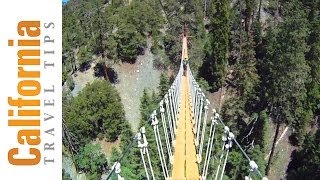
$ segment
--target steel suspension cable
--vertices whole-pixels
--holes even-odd
[[[169,107],[168,93],[167,95],[166,93],[165,97],[165,101],[166,107],[167,117],[169,124],[169,125],[171,136],[172,143],[175,139],[175,131],[172,120],[171,119]]]
[[[154,111],[151,116],[152,122],[152,124],[151,124],[153,127],[155,137],[157,146],[158,154],[160,158],[160,161],[163,173],[165,178],[169,177],[168,176],[168,172],[166,164],[165,159],[163,152],[161,141],[161,140],[158,127],[158,121],[156,115],[156,111]]]
[[[196,102],[194,108],[194,133],[196,136],[197,130],[197,124],[198,112],[198,108],[197,108],[199,104],[200,99],[199,96],[198,88],[196,88],[196,95],[195,93]]]
[[[249,162],[255,162],[253,161],[252,161],[245,151],[243,149],[236,139],[235,137],[233,140],[242,153],[246,158]],[[261,178],[265,178],[261,173],[257,167],[255,170],[259,175]],[[218,119],[222,125],[225,126],[225,123],[224,125],[223,121],[220,117],[220,115]]]
[[[164,113],[165,111],[163,107],[163,99],[160,103],[160,114],[163,126],[164,133],[166,142],[167,152],[169,156],[170,162],[171,164],[172,162],[172,153],[171,146],[169,140],[168,133],[168,129],[167,127],[165,118]]]
[[[208,107],[210,103],[208,99],[206,99],[206,104],[204,108],[205,110],[205,114],[204,119],[202,127],[203,126],[201,133],[202,131],[200,145],[198,156],[200,157],[198,157],[198,161],[200,164],[202,157],[203,145],[205,137],[205,132],[207,124],[208,111],[209,107]]]
[[[213,115],[214,114],[211,118],[211,123],[209,137],[206,153],[206,156],[202,173],[202,178],[206,179],[208,170],[208,167],[210,163],[212,148],[214,140],[216,126],[218,122],[217,121],[215,115],[215,111],[213,111]]]
[[[197,129],[196,138],[196,146],[199,146],[199,136],[201,128],[202,116],[203,107],[204,95],[203,93],[200,93],[200,102],[199,117],[197,119],[197,126],[196,131]],[[199,147],[198,150],[199,152]]]
[[[229,128],[225,129],[227,128],[224,129],[227,130],[226,133],[228,142],[225,146],[226,152],[226,154],[223,166],[221,171],[220,180],[222,180],[222,179],[224,175],[225,167],[227,162],[228,156],[230,149],[232,146],[232,140],[234,139],[234,135],[233,133],[229,131]]]
[[[148,161],[151,173],[152,176],[154,180],[155,180],[155,178],[152,166],[150,157],[149,152],[147,147],[146,145],[145,149],[147,156]],[[145,131],[143,132],[142,133],[144,141],[144,142],[148,142],[147,141],[145,134]]]
[[[176,132],[176,127],[177,129],[176,121],[173,110],[171,97],[171,93],[169,90],[169,95],[168,100],[169,98],[169,104],[171,115],[171,119],[173,123],[173,127],[175,134]]]
[[[221,154],[219,159],[219,163],[215,174],[215,180],[217,180],[220,169],[220,168],[224,154],[224,148],[226,141],[226,139],[223,139],[222,153]]]

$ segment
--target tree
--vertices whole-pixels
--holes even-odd
[[[244,179],[244,177],[248,175],[248,166],[245,158],[242,154],[242,153],[238,151],[233,150],[230,152],[229,161],[231,163],[227,163],[226,167],[227,171],[226,175],[231,179]]]
[[[253,22],[253,15],[255,8],[255,0],[245,0],[246,7],[245,10],[245,31],[247,32],[251,31],[251,26]]]
[[[136,28],[136,27],[131,24],[122,24],[119,28],[117,32],[118,54],[119,56],[123,61],[134,62],[138,54],[139,54],[143,47],[145,47],[146,43],[138,32]]]
[[[257,70],[257,62],[255,50],[255,45],[252,28],[254,7],[254,2],[249,0],[245,2],[246,8],[243,8],[243,4],[240,0],[231,12],[231,17],[232,21],[229,66],[228,68],[230,73],[227,75],[226,80],[229,86],[233,96],[223,104],[222,113],[225,120],[228,125],[236,135],[239,142],[249,156],[258,163],[259,167],[263,166],[265,163],[262,158],[264,151],[263,147],[264,143],[265,124],[266,120],[264,116],[265,112],[261,112],[260,105],[259,90],[260,92],[260,77]],[[226,172],[229,178],[234,179],[244,179],[249,173],[248,163],[244,156],[239,152],[233,151]],[[243,13],[245,16],[241,17]],[[244,24],[242,21],[244,18]]]
[[[293,152],[292,157],[292,159],[288,166],[287,173],[287,178],[288,180],[299,179],[319,179],[320,177],[320,168],[319,170],[320,164],[320,130],[318,130],[317,133],[313,134],[308,134],[306,137],[302,146],[299,150]]]
[[[253,47],[254,47],[254,43],[251,34],[245,34],[244,32],[244,38],[242,50],[240,53],[240,56],[235,65],[233,74],[234,78],[233,82],[237,87],[237,94],[240,96],[244,96],[248,100],[251,98],[258,98],[256,97],[252,97],[256,95],[255,92],[256,89],[259,85],[259,75],[257,74],[256,63],[255,53]]]
[[[65,180],[72,180],[70,177],[70,175],[66,173],[64,169],[62,169],[62,179]]]
[[[95,57],[99,58],[102,57],[102,72],[105,72],[115,63],[119,63],[119,60],[126,61],[134,63],[137,56],[142,53],[146,46],[146,42],[145,38],[150,35],[158,39],[164,21],[162,15],[158,10],[157,0],[148,1],[144,0],[138,1],[134,1],[130,3],[126,0],[113,0],[110,5],[108,1],[100,0],[82,1],[84,0],[74,0],[63,6],[63,67],[63,82],[67,81],[67,76],[71,75],[77,70],[86,71],[90,66],[90,62],[95,60]],[[103,76],[107,77],[106,72]]]
[[[207,76],[204,77],[208,82],[214,92],[223,86],[224,79],[226,72],[227,63],[228,55],[229,40],[230,20],[229,15],[230,9],[229,11],[230,3],[226,0],[220,1],[214,0],[216,1],[212,1],[211,7],[212,11],[210,14],[210,35],[212,38],[210,44],[211,49],[206,56],[208,63],[203,65],[208,67],[207,72],[208,70]]]
[[[89,52],[87,47],[83,46],[79,48],[78,55],[77,54],[78,59],[77,59],[79,63],[80,70],[86,70],[88,68],[89,64],[92,60],[91,53]]]
[[[309,64],[310,70],[310,79],[311,77],[310,83],[309,81],[307,85],[308,95],[308,102],[311,110],[313,111],[314,115],[318,114],[319,116],[320,106],[320,81],[319,83],[320,75],[320,30],[319,32],[320,26],[320,5],[319,1],[310,0],[307,0],[303,1],[304,5],[308,7],[309,11],[308,16],[310,33],[307,39],[308,46],[310,47],[308,52],[306,54],[306,58],[308,66]]]
[[[169,80],[168,76],[166,74],[162,73],[161,72],[160,79],[160,83],[158,88],[159,90],[159,97],[162,99],[168,91],[170,87]]]
[[[267,64],[269,72],[268,95],[268,100],[270,104],[269,110],[272,118],[276,125],[276,129],[271,152],[266,169],[266,174],[268,175],[275,148],[275,143],[278,137],[280,125],[285,123],[291,125],[299,134],[303,134],[307,122],[306,113],[304,109],[306,94],[307,93],[305,83],[306,85],[309,70],[304,57],[304,53],[307,51],[306,46],[307,28],[306,26],[307,22],[306,15],[299,1],[295,1],[293,2],[286,2],[283,6],[283,16],[284,22],[279,24],[278,27],[270,29],[268,37],[269,39],[267,46]]]
[[[66,119],[66,124],[71,131],[83,142],[87,142],[95,138],[100,134],[105,137],[108,141],[115,141],[121,133],[126,125],[124,114],[123,106],[119,95],[115,89],[110,83],[102,80],[95,80],[92,84],[88,84],[71,102],[71,108],[68,113]]]
[[[99,144],[92,144],[90,143],[80,148],[80,149],[77,155],[76,153],[75,160],[76,166],[82,171],[89,174],[86,176],[90,179],[100,179],[101,174],[106,170],[107,164],[107,160],[105,155],[101,152],[101,148]]]

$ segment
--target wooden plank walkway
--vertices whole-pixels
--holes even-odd
[[[182,180],[186,179],[191,180],[199,180],[199,174],[198,165],[196,161],[196,151],[194,141],[194,135],[192,131],[192,126],[193,128],[192,122],[191,109],[188,88],[189,87],[187,77],[183,75],[182,79],[182,83],[180,112],[179,114],[177,128],[176,144],[174,156],[174,160],[172,172],[172,180]]]

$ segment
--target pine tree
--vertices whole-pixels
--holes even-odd
[[[273,156],[276,141],[279,133],[280,125],[285,123],[291,125],[298,134],[303,134],[307,122],[306,113],[304,110],[305,101],[307,92],[305,85],[307,81],[308,73],[309,70],[304,57],[304,53],[307,51],[306,46],[307,28],[306,26],[307,22],[306,15],[299,1],[295,1],[293,2],[286,2],[283,6],[283,16],[284,22],[280,23],[278,27],[272,29],[269,33],[269,41],[267,47],[267,63],[269,71],[269,79],[268,100],[270,104],[270,114],[276,125],[276,130],[270,156],[266,170],[266,174],[268,175]]]
[[[306,59],[308,64],[310,68],[310,76],[311,80],[310,81],[307,85],[308,93],[308,100],[310,107],[314,114],[319,114],[320,108],[320,80],[319,82],[320,76],[320,30],[319,32],[320,26],[320,2],[316,0],[305,0],[304,3],[308,8],[309,10],[308,17],[309,23],[310,33],[308,37],[307,42],[309,46],[309,50],[306,54]]]
[[[162,73],[161,72],[160,79],[160,83],[158,88],[159,90],[159,97],[162,98],[163,98],[168,91],[170,87],[169,80],[168,76],[166,74]]]
[[[117,32],[117,41],[118,47],[117,49],[119,57],[124,61],[131,62],[135,62],[136,57],[140,54],[139,50],[146,46],[146,43],[142,36],[138,32],[136,28],[136,27],[131,24],[122,24]]]
[[[69,129],[84,143],[97,137],[102,135],[109,141],[115,141],[124,129],[126,130],[129,127],[124,128],[127,122],[125,122],[123,106],[121,103],[120,97],[116,90],[112,87],[110,83],[102,80],[95,80],[92,84],[88,84],[71,102],[70,107],[72,107],[66,115],[66,124]]]
[[[318,130],[318,132],[314,134],[308,134],[306,137],[302,146],[299,150],[293,152],[292,157],[292,159],[288,166],[287,175],[287,179],[289,180],[300,179],[313,179],[315,180],[320,178],[320,168],[319,170],[320,164],[320,130]]]
[[[99,144],[93,144],[89,143],[91,144],[86,144],[85,146],[81,147],[78,154],[76,154],[75,159],[76,166],[81,170],[87,173],[87,177],[90,179],[99,179],[104,171],[106,170],[107,164],[107,160],[105,155],[101,152],[101,148]]]
[[[230,22],[229,13],[230,4],[229,1],[225,0],[220,1],[214,0],[211,5],[212,12],[210,14],[210,35],[212,36],[211,45],[212,50],[207,56],[209,63],[208,69],[209,73],[206,79],[214,92],[223,86],[224,79],[226,72],[228,55]]]

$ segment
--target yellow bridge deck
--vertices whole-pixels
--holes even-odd
[[[189,93],[188,77],[182,75],[182,83],[180,111],[178,119],[176,139],[176,145],[174,155],[174,159],[172,173],[172,180],[182,180],[186,179],[191,180],[199,180],[199,174],[198,165],[196,161],[196,151],[194,141],[194,135],[192,129],[193,126],[192,121]]]

